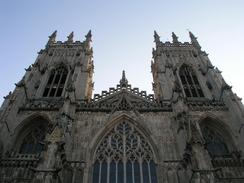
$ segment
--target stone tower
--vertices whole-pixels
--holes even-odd
[[[152,69],[154,94],[149,94],[131,86],[124,71],[118,85],[92,97],[93,83],[93,66],[91,42],[91,32],[89,31],[83,42],[73,40],[73,31],[65,42],[56,41],[56,30],[49,38],[46,47],[39,52],[35,63],[28,68],[22,80],[16,84],[15,90],[6,97],[0,112],[0,182],[35,183],[186,183],[244,182],[244,133],[243,129],[244,109],[240,99],[232,92],[231,87],[223,79],[220,71],[212,65],[207,54],[203,51],[195,36],[189,31],[191,42],[180,43],[176,35],[172,33],[173,42],[161,42],[158,34],[154,32],[154,40],[156,45],[153,51]]]

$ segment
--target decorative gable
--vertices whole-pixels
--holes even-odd
[[[95,94],[93,99],[89,102],[83,101],[78,104],[78,106],[77,110],[80,111],[104,111],[109,112],[113,111],[132,110],[136,110],[141,112],[152,111],[171,111],[171,105],[169,102],[163,101],[159,101],[155,100],[154,95],[150,94],[151,95],[147,95],[146,91],[141,91],[140,92],[138,88],[132,88],[130,84],[128,84],[128,82],[125,76],[125,72],[123,70],[122,78],[116,88],[109,88],[109,91],[102,91],[102,95],[96,94]]]

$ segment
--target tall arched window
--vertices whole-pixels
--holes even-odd
[[[52,70],[45,88],[43,95],[43,97],[60,97],[62,94],[65,83],[67,76],[68,72],[66,68],[63,66],[61,66],[56,69],[54,69]]]
[[[96,151],[93,170],[93,183],[141,183],[143,180],[143,183],[157,183],[156,167],[152,150],[150,145],[134,126],[126,122],[122,122],[117,125],[103,138],[98,147]]]
[[[202,132],[206,145],[206,147],[211,157],[225,156],[229,155],[229,151],[227,146],[222,136],[216,131],[212,129],[207,126],[203,126],[205,127],[202,127]]]
[[[201,88],[199,83],[197,77],[192,68],[186,65],[183,65],[180,69],[179,75],[181,80],[186,97],[204,97],[204,95]]]
[[[22,141],[22,143],[20,147],[19,152],[25,154],[33,154],[40,153],[43,149],[43,141],[44,141],[47,129],[47,126],[44,124],[40,124],[29,130],[29,131]]]

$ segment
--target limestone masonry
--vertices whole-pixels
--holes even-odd
[[[124,70],[119,84],[92,96],[94,67],[93,60],[93,51],[91,45],[91,30],[85,37],[83,42],[73,40],[73,31],[65,42],[56,41],[56,30],[50,37],[44,49],[39,52],[36,61],[28,68],[22,80],[17,83],[15,90],[7,95],[0,109],[0,183],[217,183],[221,182],[236,183],[244,183],[244,108],[240,98],[232,92],[231,87],[226,83],[217,67],[213,66],[208,57],[207,53],[203,51],[195,36],[189,31],[191,42],[180,43],[177,36],[172,32],[173,42],[161,42],[158,34],[154,31],[154,41],[156,45],[153,49],[151,68],[153,79],[153,88],[154,94],[150,94],[133,87],[129,82]]]

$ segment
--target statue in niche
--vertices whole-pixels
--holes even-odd
[[[72,124],[74,120],[74,119],[69,116],[68,114],[64,113],[62,113],[58,120],[58,126],[62,129],[63,133],[63,137],[64,136],[67,134],[69,134],[70,136],[71,132]]]

